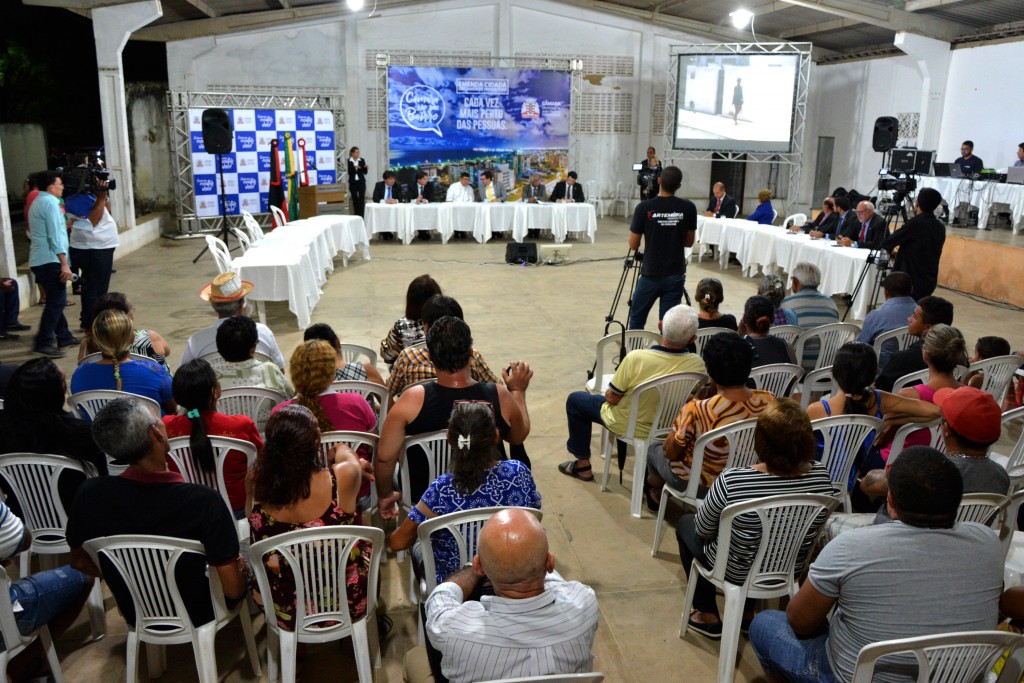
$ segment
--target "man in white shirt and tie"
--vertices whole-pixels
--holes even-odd
[[[480,186],[477,191],[478,197],[478,201],[486,203],[492,203],[505,202],[507,198],[506,190],[502,184],[494,182],[494,175],[492,171],[488,170],[482,173],[480,179]],[[506,236],[504,231],[494,231],[493,236],[498,239],[502,239]]]
[[[462,172],[458,183],[454,183],[448,188],[445,202],[462,203],[470,203],[474,202],[474,191],[470,184],[470,174],[467,172]],[[465,239],[466,235],[466,231],[455,230],[453,234],[456,239]]]

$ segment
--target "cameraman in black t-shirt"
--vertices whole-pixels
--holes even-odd
[[[693,246],[697,224],[697,210],[692,202],[674,196],[682,181],[682,172],[677,166],[668,166],[661,174],[658,196],[642,202],[636,208],[630,229],[629,248],[639,251],[642,235],[645,243],[646,254],[632,300],[629,324],[629,329],[643,329],[655,300],[659,298],[659,321],[670,308],[681,303],[684,290],[686,263],[685,248]]]

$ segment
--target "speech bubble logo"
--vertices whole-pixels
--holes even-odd
[[[440,93],[432,87],[423,85],[415,85],[408,88],[403,95],[400,102],[400,113],[405,123],[414,130],[435,132],[439,137],[444,137],[438,126],[444,118],[446,111],[445,103]]]

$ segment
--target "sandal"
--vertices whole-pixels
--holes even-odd
[[[712,640],[720,640],[722,635],[722,621],[713,624],[695,621],[693,615],[697,613],[697,610],[693,610],[688,621],[688,628]]]
[[[653,513],[658,513],[660,510],[660,500],[655,500],[652,493],[652,487],[645,482],[644,484],[643,493],[648,510]]]
[[[579,466],[577,460],[571,460],[558,465],[558,470],[565,475],[587,482],[592,482],[595,478],[592,473],[589,477],[580,476],[580,473],[591,472],[591,465]]]
[[[378,638],[379,642],[384,640],[389,635],[393,628],[393,622],[391,618],[383,614],[377,614],[376,618],[378,631]]]

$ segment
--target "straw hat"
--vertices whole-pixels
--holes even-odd
[[[254,286],[251,282],[242,281],[235,272],[220,273],[212,282],[206,284],[200,293],[200,298],[204,301],[208,301],[214,303],[236,301],[241,299],[251,292]]]

